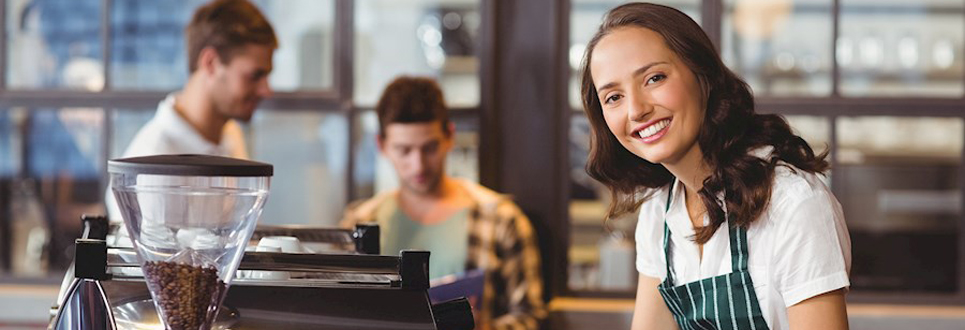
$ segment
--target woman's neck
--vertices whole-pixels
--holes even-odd
[[[692,225],[696,229],[705,226],[703,221],[706,210],[700,198],[698,193],[702,187],[704,180],[709,177],[712,173],[709,166],[704,163],[702,153],[697,145],[693,148],[675,162],[662,164],[684,185],[685,191],[685,206]],[[700,259],[702,262],[703,250],[703,244],[699,244],[699,251]]]
[[[711,169],[704,163],[702,153],[698,146],[694,146],[691,150],[675,161],[661,164],[669,171],[683,184],[688,193],[688,196],[695,195],[702,187],[704,180],[709,177],[712,173]]]

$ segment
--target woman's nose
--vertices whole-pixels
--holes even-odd
[[[631,93],[627,95],[628,107],[627,113],[628,117],[628,120],[636,122],[643,122],[653,111],[653,106],[649,99],[640,93]]]

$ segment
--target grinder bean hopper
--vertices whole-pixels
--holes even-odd
[[[168,329],[210,329],[234,276],[267,198],[273,167],[269,164],[223,157],[200,155],[161,155],[111,160],[107,163],[111,185],[149,290],[164,327]]]

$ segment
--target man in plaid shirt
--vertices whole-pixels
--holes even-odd
[[[480,309],[474,311],[478,329],[537,329],[547,313],[542,297],[542,281],[540,275],[540,259],[532,227],[528,219],[509,198],[477,184],[450,177],[444,173],[446,157],[453,145],[454,126],[449,120],[441,91],[435,81],[427,78],[399,77],[387,87],[376,107],[379,118],[378,146],[381,154],[391,162],[397,173],[400,188],[381,193],[371,199],[354,203],[346,210],[342,225],[350,228],[358,223],[378,223],[381,228],[382,254],[396,254],[402,249],[431,250],[430,277],[436,278],[477,269],[485,271],[485,281]]]

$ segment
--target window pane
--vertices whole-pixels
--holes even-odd
[[[287,0],[283,1],[261,0],[256,2],[265,12],[275,29],[279,39],[279,47],[273,56],[274,66],[270,79],[271,86],[275,91],[319,90],[332,89],[333,83],[335,24],[335,0]]]
[[[724,0],[725,6],[722,29],[723,56],[726,64],[747,81],[757,96],[828,96],[831,91],[831,59],[832,29],[831,0],[794,1],[790,0],[757,1]]]
[[[478,71],[477,38],[481,21],[478,0],[426,0],[408,1],[386,0],[355,1],[355,57],[354,100],[357,105],[374,106],[383,89],[391,80],[400,75],[412,75],[431,76],[438,79],[446,97],[447,104],[452,108],[477,106],[479,102],[480,87]]]
[[[790,115],[785,117],[795,134],[802,137],[811,147],[815,154],[819,154],[826,151],[829,147],[830,135],[830,123],[828,118],[820,116],[796,115]]]
[[[636,213],[604,223],[610,198],[607,188],[587,175],[585,168],[589,152],[590,126],[588,121],[584,115],[573,115],[571,121],[570,134],[570,178],[571,190],[569,210],[571,219],[571,245],[569,251],[569,289],[574,290],[625,290],[629,292],[635,288],[637,276],[635,267],[634,230],[636,223]]]
[[[831,131],[830,122],[827,117],[817,116],[797,115],[785,116],[792,129],[793,133],[803,138],[808,144],[816,155],[826,152],[829,148],[831,138],[830,133]],[[819,177],[824,183],[830,187],[832,183],[831,176],[835,169],[831,168]],[[833,155],[830,154],[824,159],[830,163]]]
[[[98,108],[66,108],[61,110],[49,109],[32,109],[28,115],[28,148],[27,152],[28,174],[34,177],[52,177],[60,175],[68,175],[73,178],[95,180],[99,179],[103,170],[103,110]]]
[[[122,157],[128,146],[135,136],[146,123],[153,118],[157,109],[115,109],[112,114],[112,128],[109,154],[111,159]]]
[[[11,110],[0,110],[0,177],[6,178],[10,178],[20,174],[23,154],[22,145],[22,135],[25,122],[26,112],[22,109],[15,109]]]
[[[586,45],[597,31],[607,11],[621,4],[629,2],[622,0],[572,0],[571,4],[570,21],[570,45],[568,57],[571,70],[569,86],[569,106],[576,110],[582,110],[582,104],[580,92],[580,67],[584,54]],[[700,24],[700,0],[665,0],[650,2],[662,4],[673,7],[686,13]]]
[[[94,108],[18,109],[0,111],[0,139],[25,144],[25,149],[0,147],[0,153],[8,153],[24,165],[23,171],[15,176],[3,173],[0,178],[5,184],[0,186],[8,197],[0,201],[10,205],[0,205],[0,209],[9,210],[11,240],[2,248],[10,253],[12,274],[19,276],[46,277],[48,273],[60,275],[73,258],[73,243],[80,233],[79,217],[83,214],[102,214],[103,183],[100,175],[104,172],[103,149],[103,110]]]
[[[857,290],[926,292],[952,294],[958,291],[959,267],[959,230],[962,220],[962,200],[960,184],[963,132],[963,121],[958,118],[844,117],[838,119],[839,165],[835,172],[841,183],[839,199],[844,209],[852,239],[853,266],[851,275],[853,288]]]
[[[955,0],[935,0],[923,2],[891,0],[887,1],[867,0],[841,0],[841,33],[837,41],[837,60],[841,69],[841,94],[849,96],[927,96],[958,97],[963,95],[963,68],[962,53],[965,19],[962,2]]]
[[[103,89],[104,83],[100,30],[101,8],[102,0],[58,0],[36,1],[11,0],[6,2],[5,12],[7,44],[6,82],[11,89],[70,89],[92,91],[99,91]]]
[[[357,134],[355,138],[355,168],[354,179],[356,199],[369,198],[380,192],[398,188],[398,181],[396,173],[390,162],[379,153],[376,144],[378,129],[378,119],[376,114],[372,109],[358,113],[355,122]],[[451,176],[479,183],[478,162],[479,129],[478,118],[474,116],[450,116],[456,127],[455,143],[446,160],[446,173]]]
[[[208,1],[199,0],[177,1],[159,1],[115,0],[112,9],[112,44],[111,75],[113,88],[127,90],[169,90],[179,88],[186,80],[189,72],[184,36],[184,27],[188,24],[195,9]],[[274,55],[274,69],[269,79],[272,87],[277,91],[318,90],[331,89],[333,76],[334,0],[295,0],[277,1],[255,1],[272,24],[279,39],[279,46]]]
[[[159,1],[115,0],[112,5],[111,22],[112,26],[111,45],[111,63],[110,72],[113,89],[136,90],[167,90],[179,88],[186,80],[188,69],[183,33],[194,9],[205,1],[199,0],[177,1]]]
[[[305,111],[258,111],[247,130],[251,159],[274,164],[274,174],[271,183],[271,194],[259,223],[270,224],[291,224],[321,226],[336,226],[342,215],[346,200],[346,169],[348,162],[348,124],[344,115],[337,113],[321,113],[317,110]]]

